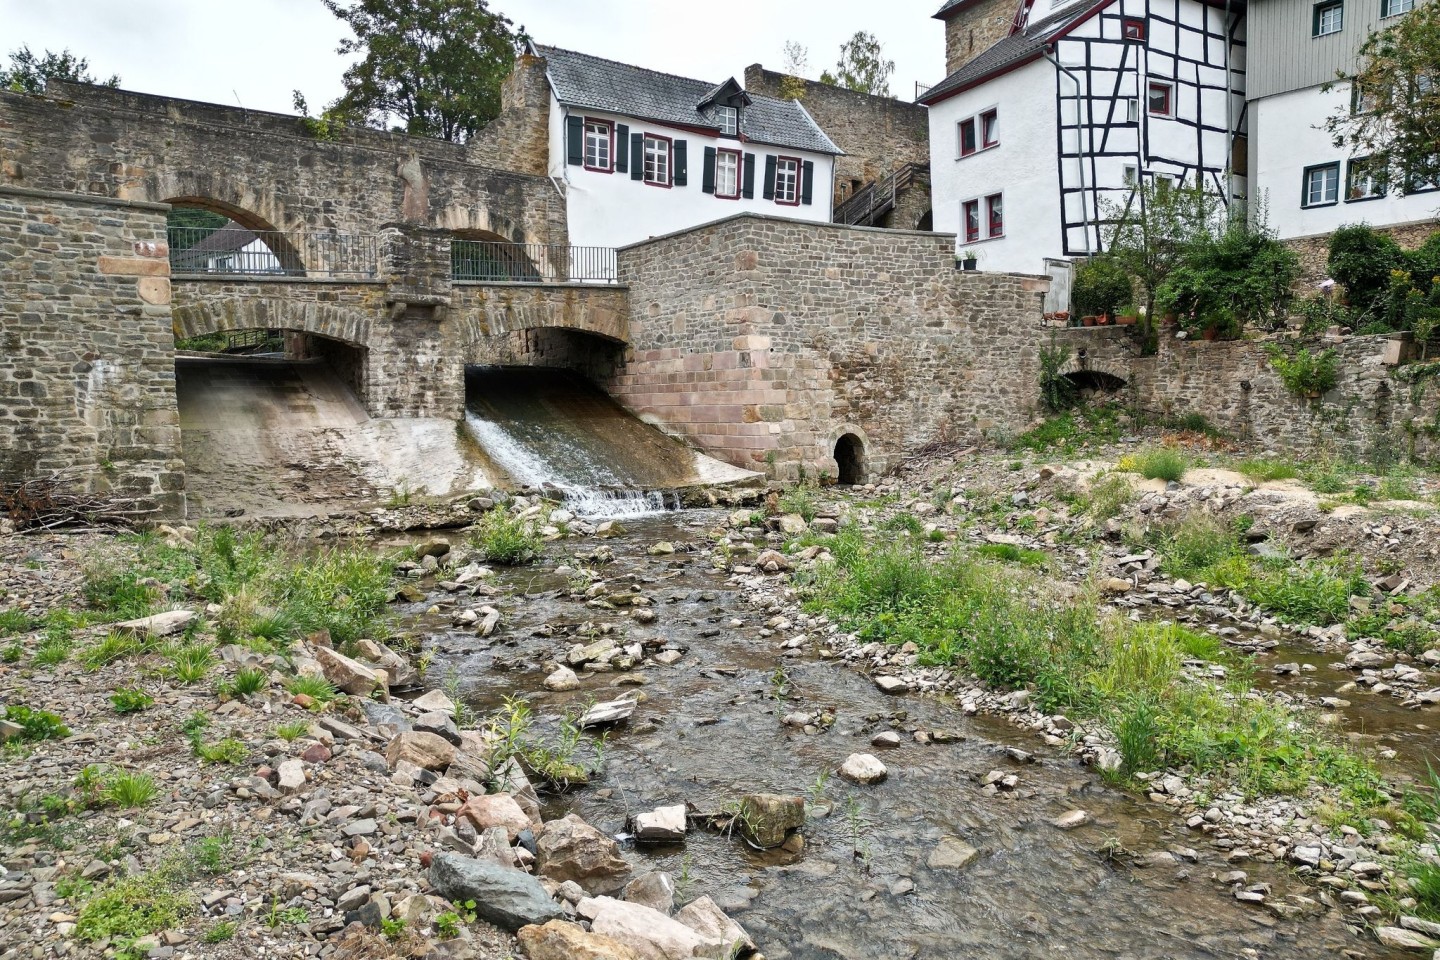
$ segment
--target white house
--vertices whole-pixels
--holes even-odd
[[[1363,222],[1378,227],[1397,227],[1433,219],[1440,208],[1440,184],[1407,182],[1402,171],[1389,176],[1367,167],[1367,160],[1337,146],[1323,127],[1330,117],[1364,108],[1346,82],[1324,90],[1340,70],[1355,71],[1359,48],[1372,32],[1392,24],[1415,6],[1415,0],[1270,0],[1252,5],[1249,17],[1250,63],[1248,90],[1254,184],[1258,195],[1265,197],[1269,222],[1281,238],[1292,239],[1326,234],[1343,225]]]
[[[545,59],[551,91],[550,176],[563,183],[572,246],[616,247],[748,211],[826,222],[831,219],[835,157],[842,153],[799,102],[747,93],[733,78],[718,84],[675,76],[549,46],[532,44],[532,51]]]
[[[1002,18],[999,40],[976,51],[918,100],[929,107],[934,229],[957,234],[957,251],[975,250],[982,269],[1047,273],[1047,260],[1088,255],[1103,245],[1098,224],[1135,196],[1134,185],[1143,178],[1167,177],[1177,182],[1203,182],[1228,200],[1245,196],[1245,170],[1232,162],[1237,154],[1244,159],[1244,3],[1186,0],[992,0],[949,0],[936,16],[946,21],[952,53],[957,32],[992,30]]]

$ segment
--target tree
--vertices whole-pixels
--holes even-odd
[[[799,100],[803,98],[805,91],[804,75],[808,70],[808,49],[796,41],[785,41],[784,48],[783,77],[779,86],[779,94],[784,99]]]
[[[0,88],[21,92],[42,93],[48,80],[95,84],[116,88],[120,83],[119,75],[113,75],[105,81],[99,81],[89,74],[89,64],[87,59],[74,56],[67,48],[59,53],[47,50],[38,58],[27,45],[10,54],[10,70],[0,70]]]
[[[1354,156],[1368,156],[1373,167],[1408,190],[1423,185],[1440,183],[1440,73],[1440,3],[1428,2],[1419,4],[1395,24],[1370,35],[1360,49],[1357,72],[1339,71],[1338,81],[1351,83],[1352,104],[1328,120],[1326,126],[1337,146],[1348,147]]]
[[[344,73],[345,92],[325,115],[385,127],[397,118],[407,133],[462,143],[500,114],[500,89],[526,39],[523,29],[515,30],[510,19],[489,10],[485,0],[324,0],[325,7],[350,27],[355,37],[342,40],[337,51],[343,55],[359,53],[362,58]]]
[[[874,95],[890,96],[889,80],[895,69],[894,61],[884,59],[881,44],[874,35],[863,31],[857,31],[852,38],[840,46],[841,53],[834,75],[828,71],[821,74],[820,82]]]

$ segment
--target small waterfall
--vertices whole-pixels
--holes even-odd
[[[680,508],[679,494],[625,488],[624,482],[606,465],[598,462],[582,447],[554,435],[547,437],[548,457],[500,424],[471,412],[466,417],[468,430],[490,458],[519,484],[552,490],[561,495],[567,507],[578,516],[592,519],[640,517]]]

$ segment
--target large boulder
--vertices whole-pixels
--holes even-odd
[[[374,670],[328,647],[318,646],[312,648],[316,659],[320,664],[326,679],[338,689],[348,694],[363,696],[368,696],[379,683],[379,678]]]
[[[403,759],[421,768],[436,771],[444,771],[455,759],[457,750],[454,745],[436,734],[418,731],[408,731],[397,734],[387,747],[386,760],[392,771]]]
[[[516,936],[528,960],[640,960],[639,955],[628,946],[610,937],[583,930],[578,924],[556,920],[539,926],[533,925],[522,928]]]
[[[609,894],[621,891],[630,873],[630,866],[619,855],[616,842],[572,813],[563,819],[547,822],[537,844],[537,870],[539,875],[560,883],[573,880],[589,894]]]
[[[624,889],[623,898],[626,902],[635,903],[652,908],[668,916],[674,912],[675,882],[670,874],[662,871],[651,871],[631,880]]]
[[[675,920],[690,928],[706,939],[719,942],[721,946],[720,956],[728,958],[756,950],[754,942],[741,926],[723,912],[709,896],[703,896],[688,904],[674,915]]]
[[[499,794],[471,796],[457,813],[457,819],[462,818],[470,820],[479,832],[483,832],[493,827],[505,828],[510,843],[514,843],[520,834],[532,828],[531,819],[510,794]]]
[[[764,849],[777,847],[784,843],[789,831],[803,826],[805,822],[805,806],[803,798],[766,794],[755,794],[742,797],[739,805],[738,824],[742,838],[754,846]]]
[[[582,916],[591,916],[591,932],[611,938],[630,948],[642,960],[690,960],[693,956],[717,956],[716,943],[681,923],[651,908],[606,897],[583,900],[578,908]]]
[[[497,863],[444,852],[435,855],[429,874],[430,881],[441,895],[454,902],[474,901],[477,916],[510,932],[514,932],[528,925],[545,923],[563,916],[563,911],[550,896],[538,879],[517,869],[506,868]]]

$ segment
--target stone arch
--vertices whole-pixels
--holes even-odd
[[[851,486],[864,483],[866,475],[865,462],[865,452],[863,442],[856,434],[847,432],[836,441],[833,453],[837,466],[837,480],[839,484]]]
[[[261,241],[274,255],[287,275],[300,276],[305,275],[307,267],[299,244],[271,221],[247,208],[236,205],[226,200],[204,195],[176,195],[166,197],[161,201],[176,207],[194,208],[208,211],[225,217],[247,230],[262,234]]]
[[[623,295],[618,291],[570,287],[558,289],[519,285],[477,285],[456,286],[449,311],[457,318],[453,341],[470,363],[486,363],[481,351],[505,338],[515,338],[529,331],[550,330],[585,335],[604,341],[607,350],[621,348],[629,342],[628,316],[625,312]]]
[[[929,232],[933,231],[933,210],[927,209],[918,220],[914,228],[915,230]]]
[[[172,305],[172,324],[175,337],[179,340],[217,333],[261,329],[292,331],[336,341],[350,347],[368,350],[371,343],[371,321],[367,312],[337,304],[309,301],[297,302],[279,297],[250,296],[192,300],[185,296],[184,280],[175,282],[179,289]]]
[[[452,276],[456,281],[505,282],[523,281],[540,282],[555,273],[554,265],[536,262],[533,255],[536,251],[526,249],[519,243],[491,230],[473,229],[452,230],[451,263]]]
[[[1128,386],[1131,374],[1127,365],[1106,360],[1098,360],[1087,355],[1073,357],[1059,370],[1059,375],[1069,378],[1078,383],[1087,380],[1094,380],[1112,383],[1111,389],[1118,389]]]

